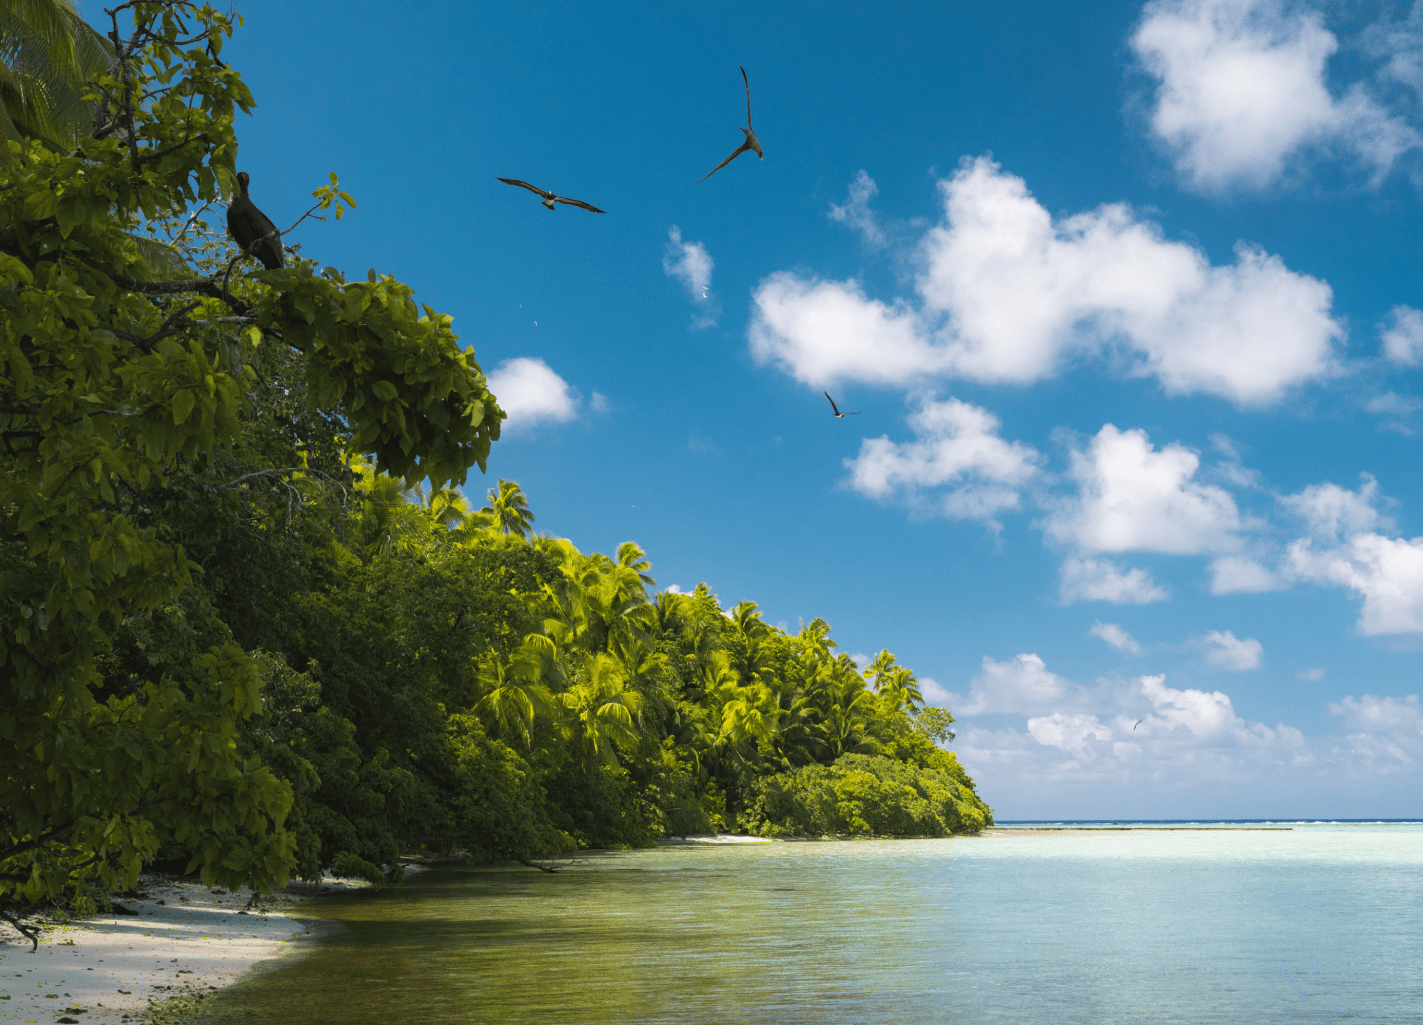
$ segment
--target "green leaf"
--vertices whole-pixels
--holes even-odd
[[[175,426],[181,425],[187,420],[195,405],[195,396],[191,390],[185,389],[176,394],[173,399],[172,415]]]

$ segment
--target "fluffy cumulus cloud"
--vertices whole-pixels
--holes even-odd
[[[1423,712],[1416,694],[1401,698],[1364,695],[1358,698],[1349,695],[1328,707],[1331,714],[1342,718],[1349,732],[1336,750],[1343,758],[1351,775],[1364,778],[1393,774],[1417,768],[1423,761]]]
[[[1210,566],[1211,582],[1211,593],[1217,595],[1236,593],[1259,593],[1283,589],[1288,586],[1288,580],[1256,559],[1248,556],[1224,556],[1214,559]]]
[[[1388,535],[1394,523],[1377,508],[1385,501],[1374,479],[1366,473],[1358,490],[1350,491],[1327,481],[1282,498],[1281,504],[1304,522],[1308,534],[1290,543],[1282,560],[1281,572],[1297,580],[1345,587],[1364,599],[1356,630],[1364,636],[1423,633],[1423,537],[1408,539]]]
[[[1098,637],[1115,649],[1133,654],[1140,654],[1142,650],[1140,645],[1125,629],[1114,623],[1104,623],[1097,621],[1090,630],[1091,635]]]
[[[951,398],[941,401],[926,398],[907,420],[918,438],[898,444],[886,436],[863,440],[858,456],[844,460],[850,471],[849,485],[859,493],[881,500],[896,499],[924,512],[956,518],[979,519],[998,527],[995,514],[1020,507],[1020,488],[1036,474],[1041,455],[1031,446],[1001,439],[999,419],[982,408]]]
[[[1300,579],[1343,586],[1364,599],[1356,629],[1364,636],[1423,633],[1423,536],[1411,539],[1393,538],[1374,532],[1358,533],[1339,545],[1317,545],[1313,539],[1300,539],[1289,546],[1289,566]]]
[[[1290,160],[1313,150],[1348,152],[1378,181],[1386,174],[1400,154],[1423,143],[1409,124],[1385,111],[1358,82],[1336,97],[1326,82],[1326,63],[1339,47],[1335,36],[1324,28],[1320,15],[1305,6],[1277,0],[1157,0],[1148,4],[1131,44],[1142,66],[1157,82],[1150,129],[1174,154],[1178,170],[1187,183],[1203,191],[1220,191],[1235,186],[1261,188],[1285,176]]]
[[[1240,532],[1247,527],[1231,495],[1223,489],[1195,480],[1200,463],[1199,455],[1175,443],[1156,450],[1143,430],[1121,430],[1107,423],[1083,450],[1072,453],[1070,475],[1078,486],[1078,495],[1059,503],[1043,524],[1048,536],[1087,552],[1151,551],[1173,554],[1196,554],[1228,551],[1238,547]]]
[[[1123,604],[1147,604],[1168,599],[1169,591],[1157,584],[1149,571],[1138,567],[1124,571],[1110,560],[1075,558],[1067,558],[1060,567],[1060,597],[1067,604],[1078,600],[1105,601]]]
[[[504,430],[520,430],[546,423],[566,422],[578,416],[581,398],[578,392],[541,359],[520,357],[503,362],[488,375],[489,388],[497,396],[500,406],[508,415]]]
[[[1027,723],[1028,734],[1039,744],[1054,747],[1080,758],[1093,759],[1096,753],[1092,741],[1110,741],[1113,737],[1112,730],[1101,723],[1096,715],[1080,713],[1055,713],[1049,716],[1030,718]]]
[[[682,284],[694,308],[692,325],[695,330],[714,326],[720,313],[719,304],[711,291],[714,260],[702,243],[684,241],[679,227],[675,225],[669,229],[667,246],[663,259],[664,273]]]
[[[885,302],[868,296],[857,281],[826,281],[778,271],[758,286],[749,334],[753,355],[816,387],[847,379],[895,386],[935,376],[1024,385],[1059,373],[1072,356],[1115,353],[1130,373],[1153,377],[1170,393],[1211,393],[1245,404],[1268,404],[1294,385],[1331,374],[1340,327],[1331,316],[1332,293],[1326,283],[1289,270],[1279,258],[1242,244],[1232,265],[1212,266],[1200,249],[1162,238],[1159,228],[1118,203],[1055,221],[1023,183],[987,158],[967,159],[951,178],[940,182],[945,220],[925,234],[917,251],[922,263],[914,297]]]
[[[973,682],[967,698],[948,693],[949,705],[955,714],[969,716],[990,713],[1026,713],[1050,708],[1060,703],[1067,693],[1068,682],[1046,668],[1044,660],[1035,654],[1025,653],[1000,662],[986,656],[982,659],[982,672]]]
[[[1383,355],[1391,362],[1401,366],[1412,367],[1423,363],[1423,311],[1407,306],[1400,305],[1393,308],[1381,333]]]
[[[1239,639],[1230,631],[1212,631],[1200,640],[1206,651],[1206,660],[1210,665],[1231,671],[1244,671],[1259,668],[1263,657],[1263,647],[1258,640],[1251,638]]]
[[[1000,801],[1027,804],[1045,785],[1068,784],[1079,794],[1096,783],[1106,807],[1120,809],[1124,784],[1172,790],[1276,777],[1293,779],[1329,760],[1296,729],[1282,723],[1273,727],[1238,716],[1228,693],[1169,687],[1163,675],[1146,675],[1130,680],[1100,680],[1090,688],[1059,680],[1055,698],[1039,701],[1020,727],[991,727],[975,722],[972,712],[952,706],[960,721],[956,746],[962,759],[975,767],[975,776],[984,792],[1002,794]],[[1206,802],[1220,815],[1218,793]],[[1049,814],[1064,815],[1060,802]]]
[[[1392,527],[1392,521],[1382,515],[1376,506],[1383,500],[1376,480],[1372,475],[1362,474],[1360,487],[1354,492],[1329,482],[1309,486],[1298,493],[1281,497],[1280,502],[1284,507],[1304,521],[1312,537],[1331,540],[1381,527]]]

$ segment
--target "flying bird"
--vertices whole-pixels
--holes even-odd
[[[237,177],[240,193],[228,206],[227,215],[228,231],[245,254],[256,257],[267,270],[282,268],[284,264],[284,254],[278,230],[271,220],[253,203],[248,194],[250,178],[247,172],[238,172]]]
[[[754,150],[759,159],[764,159],[762,148],[752,126],[751,112],[749,92],[749,80],[743,67],[740,68],[746,88],[748,123],[746,129],[741,129],[746,137],[744,142],[716,167],[698,182],[706,180],[741,154],[749,150]]]
[[[524,188],[540,196],[543,204],[548,210],[553,211],[556,203],[576,206],[597,213],[607,212],[580,200],[559,196],[550,191],[543,190],[527,182],[521,180],[497,177],[499,181],[515,186]]]
[[[1143,720],[1138,720],[1134,726],[1133,725],[1133,730],[1135,730],[1140,724]]]
[[[853,415],[860,415],[860,411],[848,413],[841,413],[831,397],[825,391],[825,396],[832,406],[833,415],[838,418],[842,418]]]

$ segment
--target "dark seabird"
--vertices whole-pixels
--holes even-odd
[[[759,159],[764,159],[762,148],[752,126],[749,90],[749,83],[743,66],[741,70],[746,89],[748,124],[745,129],[741,129],[746,137],[744,143],[733,152],[702,179],[698,179],[698,183],[705,180],[725,166],[742,153],[753,149]]]
[[[841,413],[831,397],[825,391],[825,396],[832,406],[833,415],[838,418],[841,418],[852,415],[860,415],[860,411],[848,413]]]
[[[552,212],[555,208],[555,203],[559,203],[576,206],[597,213],[603,213],[607,212],[582,201],[556,195],[550,191],[543,190],[527,182],[521,180],[498,177],[496,175],[497,180],[512,185],[524,188],[540,196],[545,207]]]
[[[267,270],[282,268],[284,264],[284,254],[278,230],[266,215],[253,203],[248,194],[250,176],[245,172],[238,172],[237,177],[240,193],[230,204],[227,211],[227,221],[228,231],[245,254],[256,257]]]

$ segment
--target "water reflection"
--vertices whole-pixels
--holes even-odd
[[[1407,855],[1362,856],[1357,833],[1350,836],[1350,855],[1297,834],[1181,837],[1120,833],[1085,839],[986,839],[679,848],[595,855],[553,876],[524,869],[455,869],[422,874],[401,888],[328,900],[309,909],[313,916],[341,918],[344,931],[217,997],[206,1019],[213,1022],[353,1025],[368,1023],[670,1023],[1129,1022],[1407,1020],[1423,1002],[1423,864],[1416,855],[1422,835],[1405,838]]]

